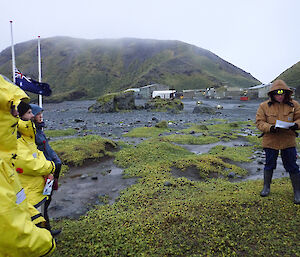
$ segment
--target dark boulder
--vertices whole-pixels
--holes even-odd
[[[109,113],[121,111],[126,110],[132,110],[136,109],[135,100],[135,98],[133,92],[120,92],[122,93],[107,94],[99,98],[96,103],[89,107],[88,109],[90,112],[101,113]]]

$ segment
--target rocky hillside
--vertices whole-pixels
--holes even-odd
[[[95,98],[107,93],[115,92],[132,87],[138,87],[153,83],[166,84],[177,90],[201,88],[225,85],[243,87],[248,87],[261,83],[248,73],[222,59],[210,51],[179,41],[148,40],[140,39],[105,39],[93,40],[77,39],[66,37],[54,37],[41,40],[43,81],[49,83],[53,91],[53,96],[65,96],[71,93],[76,96],[76,90],[80,92],[84,89],[85,98]],[[16,65],[19,70],[33,78],[38,79],[37,50],[37,40],[33,40],[15,45]],[[0,53],[0,72],[11,79],[11,51],[9,47]]]

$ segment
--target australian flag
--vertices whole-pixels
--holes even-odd
[[[36,81],[32,79],[27,77],[19,71],[20,70],[15,69],[15,77],[16,85],[18,85],[22,90],[45,96],[50,96],[52,92],[52,91],[50,88],[49,84],[45,83],[41,83]]]

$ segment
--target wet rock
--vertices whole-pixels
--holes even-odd
[[[103,96],[99,98],[95,104],[91,105],[88,109],[90,112],[101,113],[108,113],[117,112],[120,110],[131,110],[136,109],[134,97],[134,94],[131,92],[121,92],[117,94],[108,94]]]
[[[79,177],[82,179],[84,179],[88,177],[88,174],[83,174]]]
[[[91,179],[94,180],[98,180],[98,177],[96,176],[92,176]]]
[[[233,178],[237,175],[236,174],[235,172],[231,172],[226,176],[229,178]]]
[[[78,123],[83,122],[85,121],[81,119],[74,119],[74,122]]]
[[[216,114],[215,110],[212,107],[199,105],[197,106],[195,106],[193,110],[193,113],[201,114],[199,113],[206,114]]]
[[[167,181],[165,183],[164,181],[164,186],[171,186],[173,184],[171,182]]]

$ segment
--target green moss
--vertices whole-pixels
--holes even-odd
[[[224,158],[234,161],[241,162],[249,162],[251,161],[250,158],[252,156],[254,148],[253,146],[230,147],[223,146],[221,145],[220,145],[213,147],[209,152],[209,154],[211,154]]]
[[[65,228],[60,237],[54,257],[71,256],[223,256],[299,256],[300,248],[298,238],[300,223],[300,208],[293,203],[293,191],[289,178],[273,179],[272,184],[272,192],[268,198],[259,197],[263,182],[259,180],[235,183],[223,179],[231,172],[244,176],[246,171],[226,161],[248,161],[254,147],[227,147],[219,146],[213,149],[210,154],[198,155],[192,153],[179,146],[171,143],[164,136],[147,140],[135,146],[126,146],[116,153],[115,163],[125,169],[126,176],[138,176],[137,183],[122,191],[117,201],[112,205],[99,205],[78,220],[63,219],[56,222],[55,226]],[[183,174],[191,168],[196,169],[203,181],[191,181],[184,177],[177,178],[173,176],[171,172],[173,168],[181,169]],[[210,177],[221,177],[216,180]]]
[[[46,136],[49,137],[57,137],[68,136],[75,135],[78,131],[74,129],[70,128],[69,129],[61,130],[46,130],[44,131]]]
[[[170,132],[171,130],[167,128],[149,127],[139,127],[133,129],[127,133],[123,134],[124,137],[143,137],[147,138],[151,137],[155,137],[161,134],[166,132]]]
[[[225,177],[231,172],[233,172],[238,175],[246,175],[247,171],[234,165],[225,162],[220,158],[216,156],[208,155],[197,155],[199,156],[195,156],[181,159],[175,162],[174,161],[174,166],[183,170],[185,170],[190,167],[196,167],[199,172],[200,177],[205,179],[214,175],[218,176],[221,175]]]
[[[104,103],[106,103],[112,101],[115,97],[120,95],[120,93],[109,93],[111,94],[106,94],[102,96],[97,99],[97,102]]]
[[[298,218],[300,211],[291,201],[292,196],[290,182],[285,179],[275,179],[272,188],[274,194],[267,199],[260,197],[258,193],[262,186],[260,181],[251,181],[236,184],[214,179],[211,183],[191,183],[183,179],[171,180],[172,186],[165,187],[162,179],[142,179],[139,184],[133,186],[124,192],[117,203],[112,206],[107,205],[98,207],[77,221],[68,220],[58,221],[57,226],[64,227],[64,232],[60,235],[58,249],[53,256],[196,256],[299,256],[300,247],[297,238],[300,222]]]
[[[168,128],[168,122],[164,120],[159,122],[155,125],[155,127],[160,128]]]
[[[112,150],[117,147],[116,143],[110,140],[102,138],[102,137],[94,135],[89,135],[89,136],[67,139],[51,142],[50,143],[51,146],[61,159],[63,163],[72,166],[78,166],[82,165],[85,161],[90,160],[96,160],[101,158],[105,156],[112,156]]]
[[[164,136],[163,139],[168,141],[173,142],[180,144],[185,144],[198,145],[214,143],[219,141],[219,139],[215,137],[211,136],[199,136],[187,135],[171,134],[173,135]]]
[[[166,111],[175,110],[179,111],[183,110],[184,106],[184,105],[180,99],[162,99],[158,97],[155,98],[150,100],[145,104],[145,108],[148,109],[153,109],[157,111]]]

